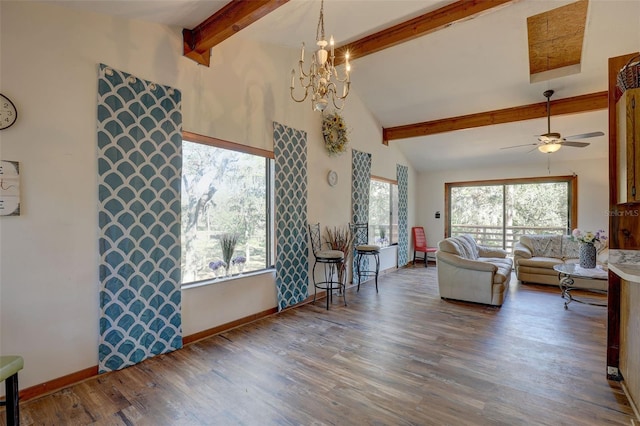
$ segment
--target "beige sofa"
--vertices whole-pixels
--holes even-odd
[[[514,262],[518,280],[524,283],[559,285],[559,274],[552,268],[556,265],[564,263],[579,263],[579,249],[580,243],[571,239],[569,235],[525,235],[520,237],[514,248]],[[591,289],[607,289],[607,281],[575,278],[574,283],[575,287]],[[605,266],[608,259],[608,250],[606,244],[596,243],[596,247],[598,251],[598,264]]]
[[[509,286],[512,268],[512,259],[506,257],[507,252],[501,249],[477,245],[475,240],[469,235],[451,237],[439,242],[436,256],[439,291],[441,298],[466,301],[498,306],[502,305]]]

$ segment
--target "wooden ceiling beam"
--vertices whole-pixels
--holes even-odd
[[[450,4],[412,19],[383,30],[337,48],[335,62],[336,66],[344,62],[344,55],[348,50],[351,60],[363,57],[445,28],[455,23],[474,18],[494,8],[512,3],[517,0],[459,0]]]
[[[191,30],[183,28],[183,54],[202,65],[209,66],[210,62],[210,49],[221,42],[288,2],[290,0],[233,0],[221,9]]]
[[[527,120],[547,117],[546,101],[539,103],[448,118],[387,128],[383,128],[383,144],[387,145],[390,140],[411,138],[458,130]],[[578,113],[604,109],[608,108],[608,91],[604,91],[551,101],[551,116]]]
[[[455,23],[474,18],[495,8],[512,3],[518,0],[458,0],[458,1],[355,41],[346,45],[338,47],[335,64],[338,65],[344,62],[344,52],[349,51],[352,59],[356,59],[397,45],[445,28]],[[290,0],[233,0],[193,29],[183,29],[183,54],[200,64],[210,66],[210,49],[221,42],[289,1]]]

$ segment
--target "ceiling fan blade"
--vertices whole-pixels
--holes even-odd
[[[513,146],[503,147],[499,149],[508,149],[521,147],[526,146],[531,146],[535,145],[536,146],[540,144],[538,143],[530,143],[526,144],[518,145]]]
[[[600,136],[604,136],[604,133],[600,131],[596,131],[598,132],[593,132],[576,135],[569,136],[562,139],[578,139],[595,137]]]
[[[559,143],[564,146],[577,147],[581,147],[579,148],[585,147],[590,145],[590,143],[581,142],[567,141],[563,141]]]

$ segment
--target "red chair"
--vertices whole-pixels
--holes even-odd
[[[415,266],[416,258],[417,260],[416,253],[419,252],[424,252],[424,259],[417,258],[420,260],[424,260],[425,266],[428,267],[428,253],[435,253],[438,249],[435,247],[428,247],[423,227],[412,227],[413,244],[414,248],[413,265]]]

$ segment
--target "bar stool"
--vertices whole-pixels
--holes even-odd
[[[6,423],[10,426],[19,426],[20,422],[19,413],[19,399],[18,376],[18,372],[24,367],[23,358],[19,356],[0,356],[0,381],[5,381],[5,386],[6,392],[5,401],[0,402],[0,406],[6,406]]]
[[[358,284],[357,291],[359,291],[361,281],[363,277],[375,277],[376,292],[378,293],[378,279],[380,262],[379,258],[380,246],[368,244],[368,223],[364,223],[360,224],[352,224],[351,228],[354,238],[354,248],[355,254],[354,258],[356,263],[356,273],[358,280]],[[370,269],[368,265],[368,256],[372,256],[375,262],[375,269]],[[362,265],[363,261],[367,261],[367,266]]]
[[[320,223],[308,225],[312,249],[315,259],[314,265],[312,270],[314,285],[314,298],[313,302],[315,303],[317,290],[319,288],[327,291],[327,310],[329,309],[329,305],[332,300],[332,295],[334,290],[338,290],[342,294],[344,301],[344,305],[347,306],[346,297],[346,287],[345,283],[339,280],[340,275],[339,270],[344,267],[344,260],[345,256],[344,252],[337,250],[322,250],[322,246],[320,228]],[[324,281],[316,282],[315,270],[318,263],[324,264]],[[346,274],[343,274],[343,281]]]

